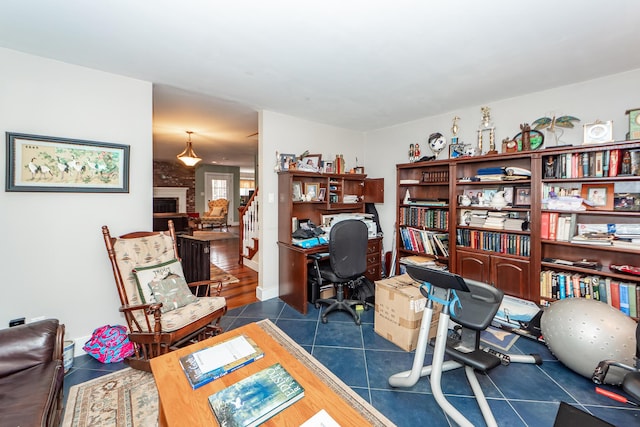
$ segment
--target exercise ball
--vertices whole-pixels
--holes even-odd
[[[577,373],[591,379],[595,369],[602,360],[613,360],[633,367],[636,348],[636,322],[625,314],[603,302],[582,298],[571,298],[557,301],[545,308],[541,320],[541,331],[547,346],[560,362]],[[610,384],[620,384],[625,373],[624,369],[611,366],[604,382]]]

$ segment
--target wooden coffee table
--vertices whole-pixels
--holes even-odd
[[[304,397],[266,422],[264,426],[298,426],[322,409],[326,410],[342,427],[352,426],[359,427],[370,425],[392,425],[389,421],[366,402],[357,396],[349,396],[352,391],[308,354],[303,354],[294,348],[295,356],[265,331],[259,324],[252,323],[220,335],[152,359],[151,366],[158,390],[159,400],[159,426],[214,426],[218,424],[208,403],[208,396],[242,379],[274,364],[280,362],[302,386],[306,392]],[[195,390],[192,389],[178,361],[180,357],[240,334],[250,336],[265,353],[264,357]]]

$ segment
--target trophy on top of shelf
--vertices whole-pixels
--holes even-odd
[[[495,148],[495,128],[490,115],[490,108],[485,106],[486,107],[481,107],[482,119],[479,127],[477,133],[477,154],[480,155],[484,154],[483,152],[484,142],[484,135],[489,132],[489,150],[486,154],[496,154],[497,152]]]

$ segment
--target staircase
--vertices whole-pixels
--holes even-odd
[[[258,190],[257,188],[245,206],[239,208],[239,263],[252,269],[258,271],[259,234],[258,211]]]

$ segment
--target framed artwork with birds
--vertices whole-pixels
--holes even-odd
[[[109,143],[7,132],[7,170],[6,191],[19,192],[96,192],[129,193],[129,146]]]

